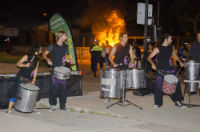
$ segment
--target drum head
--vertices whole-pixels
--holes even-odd
[[[178,79],[175,75],[171,74],[167,75],[164,77],[164,79],[165,81],[170,84],[174,84],[178,83]]]
[[[58,66],[60,67],[55,67],[54,71],[61,73],[69,73],[70,71],[70,69],[69,68],[62,66]]]
[[[36,86],[31,84],[32,83],[21,83],[20,86],[25,89],[33,91],[37,91],[41,89],[40,88]]]

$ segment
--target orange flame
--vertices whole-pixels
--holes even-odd
[[[98,27],[94,28],[96,27],[93,28],[93,33],[94,33],[96,38],[99,42],[100,45],[105,44],[106,44],[106,41],[110,42],[109,43],[109,45],[114,46],[115,44],[119,42],[119,35],[121,32],[125,30],[125,23],[124,19],[120,18],[119,13],[117,11],[113,11],[108,15],[106,16],[103,24],[98,24]],[[99,27],[100,26],[102,27]]]

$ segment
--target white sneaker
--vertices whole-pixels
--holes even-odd
[[[104,101],[104,103],[109,103],[110,101],[110,99],[106,98]]]
[[[56,111],[56,107],[52,105],[50,108],[49,112],[53,112]]]
[[[186,107],[182,104],[183,103],[178,102],[176,102],[175,105],[176,106],[180,108],[188,108]]]
[[[156,105],[154,105],[154,108],[157,109],[161,107],[162,106]]]
[[[13,112],[12,110],[7,110],[6,113],[9,114]]]
[[[32,113],[33,114],[41,114],[41,112],[40,112],[35,109],[34,109]]]

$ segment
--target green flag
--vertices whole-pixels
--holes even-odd
[[[76,64],[72,66],[71,67],[72,70],[76,70],[78,69],[77,67],[77,63],[76,58],[75,51],[72,39],[72,36],[69,28],[66,22],[59,14],[56,14],[52,16],[50,20],[50,28],[51,30],[54,34],[55,35],[58,30],[62,30],[66,32],[67,34],[68,40],[67,38],[66,44],[67,44],[69,48],[69,52],[72,57],[74,62],[76,62]]]

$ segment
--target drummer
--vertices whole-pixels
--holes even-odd
[[[120,70],[124,70],[128,69],[129,66],[133,66],[134,62],[134,59],[132,47],[131,45],[127,43],[128,41],[128,37],[127,33],[121,33],[119,37],[120,42],[113,47],[109,56],[109,59],[113,67],[119,68]],[[130,62],[128,62],[129,57],[130,55]],[[113,57],[114,55],[114,59],[113,61]]]
[[[8,90],[8,95],[10,99],[8,108],[7,113],[11,113],[12,111],[12,109],[16,101],[17,92],[20,84],[23,83],[31,83],[33,85],[35,84],[37,73],[38,72],[39,60],[40,60],[39,55],[41,52],[41,47],[39,45],[35,45],[31,52],[29,52],[25,55],[18,61],[16,65],[20,68],[19,72],[17,73],[16,82],[11,89]],[[40,113],[36,111],[36,109],[35,108],[33,112],[38,114]]]
[[[154,101],[155,105],[154,108],[158,108],[162,106],[163,104],[163,98],[162,85],[163,79],[161,74],[157,72],[159,71],[158,70],[162,70],[168,73],[175,74],[175,68],[173,67],[172,60],[171,56],[173,56],[179,63],[182,68],[184,65],[178,57],[175,51],[174,46],[172,46],[172,36],[169,34],[163,34],[160,39],[160,41],[158,47],[154,49],[147,59],[152,66],[152,69],[157,70],[156,76],[156,86],[154,92]],[[181,108],[185,108],[184,107],[181,102],[182,98],[182,96],[180,82],[178,82],[175,93],[170,95],[171,98],[175,104],[175,106],[177,106]],[[152,58],[157,55],[157,65],[155,65],[154,60],[153,62]]]
[[[127,70],[129,66],[130,67],[133,67],[134,61],[134,59],[132,47],[131,45],[127,43],[128,41],[128,34],[126,33],[121,33],[119,36],[119,38],[120,42],[113,47],[109,56],[109,59],[113,67],[118,68],[121,70]],[[128,62],[129,58],[130,55],[130,62]],[[114,55],[114,59],[113,61],[113,57]]]
[[[44,53],[43,56],[47,63],[52,66],[51,73],[51,82],[50,91],[49,102],[51,106],[50,112],[54,112],[56,110],[57,100],[57,96],[59,96],[60,106],[60,110],[67,110],[66,105],[65,107],[66,101],[66,91],[65,93],[66,85],[66,80],[59,80],[53,77],[53,69],[59,66],[64,66],[66,62],[71,64],[75,64],[74,63],[72,60],[68,60],[65,56],[69,53],[68,45],[66,44],[65,43],[67,39],[67,35],[65,31],[60,30],[58,31],[57,31],[55,36],[56,38],[56,43],[50,45]],[[51,59],[46,56],[50,53],[51,53]]]

